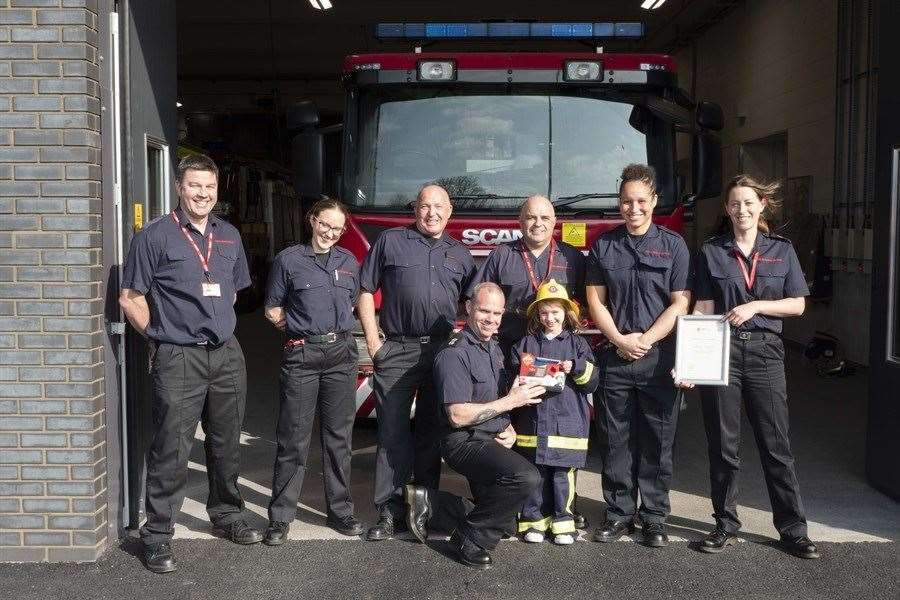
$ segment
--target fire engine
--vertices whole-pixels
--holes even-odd
[[[618,176],[628,163],[649,163],[657,171],[659,199],[654,221],[680,233],[683,229],[686,209],[697,199],[719,195],[721,184],[721,146],[716,134],[723,126],[722,110],[712,102],[694,102],[677,84],[675,60],[668,55],[628,53],[544,51],[423,52],[418,46],[412,53],[355,54],[345,58],[341,77],[346,96],[343,126],[320,129],[318,113],[313,103],[299,103],[289,114],[296,188],[300,196],[314,199],[324,192],[344,200],[353,214],[341,244],[362,260],[381,230],[413,222],[411,205],[421,185],[434,181],[447,189],[455,208],[446,232],[466,244],[479,262],[495,246],[521,237],[515,215],[524,198],[535,193],[547,196],[555,206],[558,221],[555,236],[587,252],[597,236],[621,223],[617,207]],[[376,37],[425,44],[437,41],[510,40],[577,41],[595,44],[610,38],[637,38],[644,32],[642,23],[388,23],[375,26]],[[360,337],[357,417],[373,416],[372,364]],[[677,173],[677,134],[690,135],[690,189]],[[340,143],[328,138],[339,132]]]

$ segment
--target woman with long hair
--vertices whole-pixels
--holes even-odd
[[[720,314],[732,326],[729,382],[727,386],[702,386],[700,390],[703,414],[708,443],[712,500],[716,527],[698,546],[702,552],[719,553],[732,543],[741,525],[737,512],[741,410],[742,400],[758,446],[774,519],[784,549],[798,557],[812,559],[820,557],[818,550],[807,536],[807,524],[800,496],[788,434],[789,423],[784,362],[784,347],[781,336],[783,318],[802,315],[809,290],[791,241],[771,232],[765,216],[778,208],[777,183],[762,183],[747,175],[737,175],[726,186],[725,212],[731,224],[727,231],[706,241],[699,252],[694,284],[695,314]]]

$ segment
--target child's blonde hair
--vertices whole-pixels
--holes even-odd
[[[580,329],[581,325],[580,321],[575,311],[568,307],[563,300],[555,298],[549,298],[541,301],[533,310],[531,316],[527,324],[527,331],[532,334],[542,331],[542,325],[540,321],[540,307],[545,304],[554,303],[561,307],[565,313],[565,317],[563,325],[575,333]]]

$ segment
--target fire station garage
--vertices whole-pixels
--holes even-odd
[[[517,208],[529,194],[547,195],[556,207],[557,235],[585,252],[600,233],[621,222],[617,206],[618,175],[628,162],[650,163],[660,177],[656,221],[681,234],[692,252],[716,231],[723,212],[723,185],[738,172],[781,183],[782,208],[772,224],[775,232],[792,240],[810,289],[804,316],[784,321],[792,449],[813,541],[894,543],[900,532],[900,184],[900,5],[890,0],[617,0],[609,2],[365,2],[357,0],[121,0],[0,0],[0,562],[93,561],[128,545],[144,517],[145,456],[154,430],[148,342],[129,325],[117,305],[123,263],[135,232],[177,207],[174,170],[181,157],[208,153],[219,165],[217,215],[240,230],[253,284],[238,295],[236,333],[246,357],[248,378],[239,485],[253,526],[265,528],[271,490],[283,335],[263,317],[263,293],[275,254],[308,238],[306,209],[324,195],[342,199],[353,213],[341,244],[361,259],[379,232],[412,221],[411,202],[422,183],[438,182],[448,189],[456,207],[447,231],[469,248],[479,265],[494,246],[520,237]],[[675,446],[669,533],[675,542],[696,543],[712,528],[708,457],[698,392],[684,394]],[[351,489],[358,517],[367,527],[378,518],[372,502],[376,436],[371,362],[361,337]],[[744,416],[740,502],[744,542],[778,539],[751,429]],[[206,514],[207,483],[203,428],[198,426],[190,459],[187,497],[177,519],[175,539],[217,541]],[[291,540],[347,539],[326,527],[321,454],[315,434]],[[577,507],[589,523],[582,540],[605,519],[599,457],[592,438],[587,467],[579,472]],[[467,493],[465,480],[444,466],[442,488]]]

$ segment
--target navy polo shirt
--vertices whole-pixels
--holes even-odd
[[[266,308],[283,307],[285,312],[286,330],[290,336],[299,338],[333,332],[340,333],[353,330],[355,324],[353,309],[359,293],[359,268],[355,257],[348,251],[337,246],[333,246],[324,265],[317,261],[313,248],[307,244],[291,246],[279,253],[275,258],[267,285],[265,303]]]
[[[379,318],[381,327],[387,336],[422,336],[427,335],[444,336],[451,332],[457,316],[460,296],[474,273],[475,265],[469,250],[458,241],[445,234],[433,244],[413,225],[385,230],[375,242],[361,267],[360,278],[361,289],[374,294],[379,289],[383,290]]]
[[[594,243],[589,254],[586,280],[586,284],[606,287],[608,307],[618,330],[623,334],[646,332],[666,309],[671,305],[670,292],[690,289],[690,254],[682,237],[664,227],[652,223],[647,232],[635,243],[624,224],[601,235]]]
[[[512,344],[525,336],[527,327],[526,310],[535,297],[536,293],[523,260],[522,249],[532,265],[535,277],[539,283],[552,278],[566,287],[571,298],[581,301],[584,283],[585,257],[577,248],[564,242],[556,242],[557,247],[552,272],[548,273],[549,259],[551,252],[549,245],[537,258],[530,252],[524,242],[519,240],[501,245],[493,249],[472,280],[466,291],[465,297],[472,298],[476,284],[488,281],[498,284],[502,289],[506,298],[506,311],[501,322],[498,334],[500,339],[507,343]]]
[[[743,254],[735,242],[733,232],[709,239],[702,246],[697,257],[694,292],[696,300],[714,300],[715,314],[723,314],[735,307],[756,300],[775,300],[809,295],[809,289],[797,256],[790,240],[781,236],[759,232],[750,256],[759,253],[755,278],[752,289],[748,290],[743,273],[737,261],[743,261],[749,275],[752,270],[752,259]],[[783,318],[758,314],[739,326],[739,330],[763,330],[781,334],[783,326]]]
[[[202,343],[222,344],[233,336],[236,320],[233,304],[236,291],[249,287],[251,282],[247,261],[238,230],[230,224],[210,214],[204,235],[197,231],[180,207],[175,210],[181,223],[177,224],[170,213],[153,220],[134,236],[124,267],[122,288],[131,289],[146,296],[150,307],[150,323],[147,329],[147,336],[155,341],[183,345]],[[217,297],[203,297],[201,285],[206,279],[199,257],[180,229],[187,231],[205,257],[209,232],[213,233],[213,249],[209,263],[212,280],[220,285],[221,295]]]
[[[461,332],[454,334],[448,342],[436,355],[433,370],[434,381],[438,399],[442,405],[465,403],[485,404],[496,400],[502,395],[500,387],[506,383],[503,354],[495,340],[481,341],[467,325]],[[495,434],[501,432],[507,428],[510,422],[508,413],[503,413],[484,422],[465,428]]]

